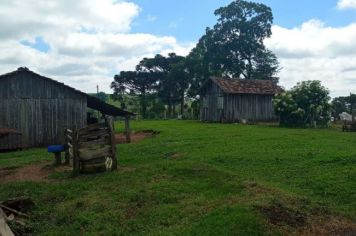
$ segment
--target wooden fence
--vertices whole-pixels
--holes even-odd
[[[112,120],[106,117],[105,122],[91,125],[78,130],[73,130],[67,129],[65,133],[67,149],[66,154],[66,163],[70,162],[73,167],[73,174],[77,175],[81,172],[106,171],[117,170],[116,144]]]

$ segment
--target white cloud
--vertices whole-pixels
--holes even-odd
[[[337,28],[329,27],[317,20],[311,20],[298,27],[289,29],[278,26],[273,26],[273,33],[272,38],[266,40],[266,44],[270,49],[276,53],[281,63],[282,70],[280,74],[281,84],[288,88],[294,86],[297,82],[305,80],[321,80],[325,86],[329,88],[332,96],[337,96],[346,95],[352,92],[356,92],[356,47],[354,43],[356,40],[356,23],[346,26]]]
[[[356,0],[339,0],[337,6],[338,8],[343,10],[344,9],[356,9]]]
[[[157,19],[157,17],[156,16],[148,15],[147,17],[147,21],[151,22],[155,22]]]
[[[175,51],[183,55],[188,53],[192,45],[180,45],[174,37],[164,36],[157,36],[150,34],[134,34],[130,33],[132,22],[139,14],[141,10],[139,6],[128,1],[100,0],[75,1],[69,0],[14,0],[10,1],[0,0],[0,41],[0,74],[9,72],[21,66],[26,66],[39,73],[53,78],[86,92],[93,92],[98,84],[103,91],[110,92],[110,85],[114,74],[122,70],[131,70],[144,57],[149,57],[159,53],[165,53]],[[20,43],[25,40],[30,43],[34,43],[37,37],[41,37],[49,46],[50,50],[45,53]]]

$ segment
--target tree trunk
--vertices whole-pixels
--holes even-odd
[[[141,95],[141,100],[142,116],[144,120],[146,117],[147,108],[146,99],[146,95],[147,94],[143,93]]]
[[[172,104],[170,98],[168,101],[168,117],[169,119],[172,118]]]
[[[180,112],[183,119],[184,111],[184,90],[181,96],[181,97]]]
[[[251,79],[252,70],[252,66],[251,57],[249,57],[248,60],[248,68],[247,75],[247,79]]]

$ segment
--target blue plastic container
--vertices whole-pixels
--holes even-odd
[[[57,153],[65,151],[65,146],[63,145],[50,145],[52,146],[48,146],[48,152],[51,153]]]

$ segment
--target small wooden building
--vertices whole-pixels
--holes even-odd
[[[275,95],[282,92],[284,90],[274,82],[269,80],[250,80],[228,79],[212,77],[202,87],[200,91],[201,106],[200,107],[200,117],[202,121],[213,122],[242,122],[243,120],[250,121],[272,121],[277,119],[274,112],[272,100]]]
[[[9,138],[9,134],[4,134],[0,136],[0,149],[12,149],[32,147],[41,147],[53,144],[62,144],[64,141],[64,129],[78,129],[87,125],[87,109],[90,108],[99,111],[103,114],[111,116],[123,116],[127,117],[133,115],[132,113],[125,111],[101,101],[101,100],[54,80],[35,73],[26,68],[19,68],[18,70],[0,76],[0,129],[7,130],[14,130],[21,135],[14,138]]]

